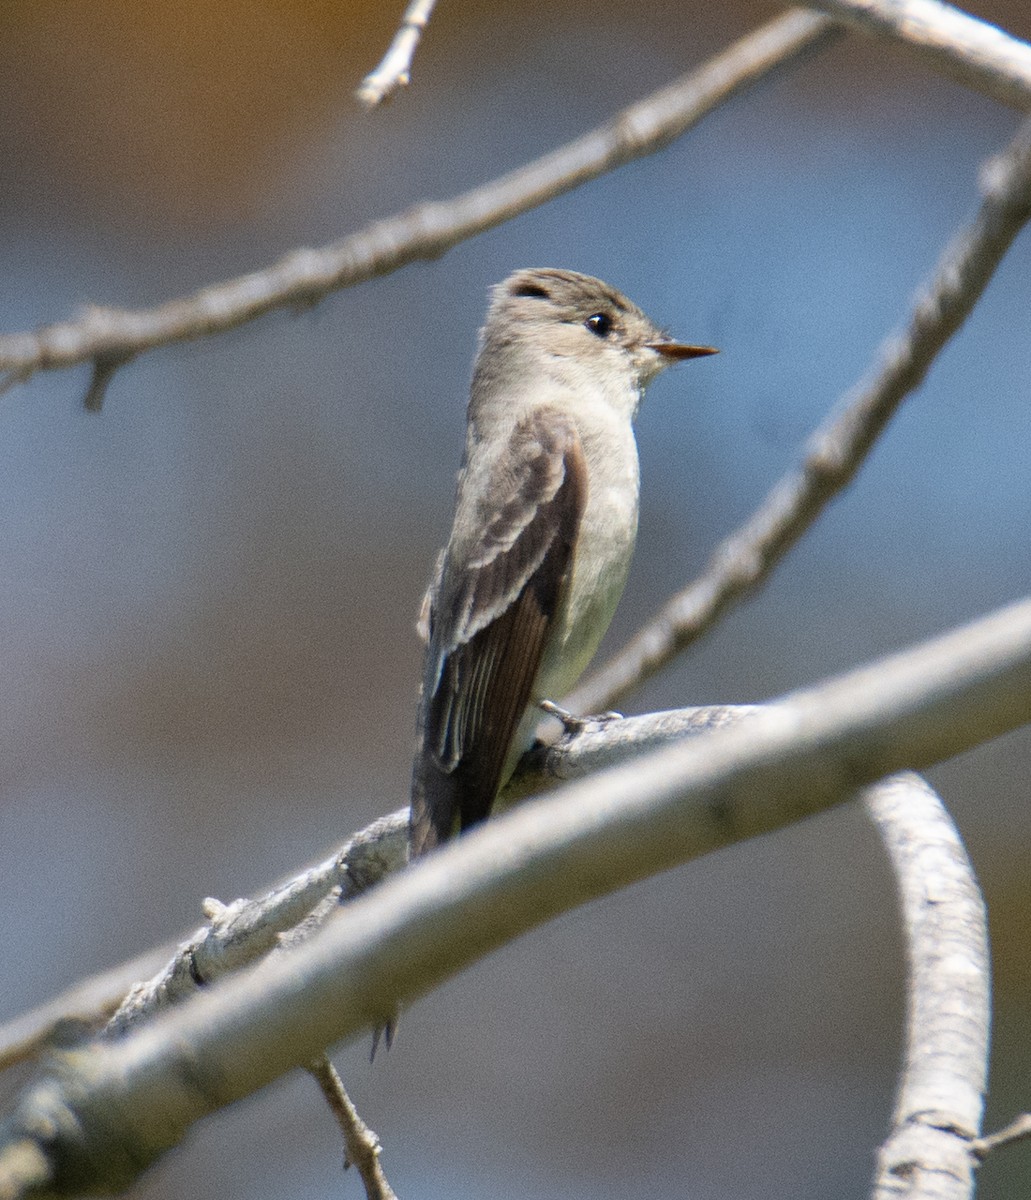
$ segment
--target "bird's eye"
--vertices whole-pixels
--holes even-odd
[[[606,338],[612,329],[612,320],[606,313],[598,312],[588,317],[584,323],[586,328],[591,332],[600,338]]]

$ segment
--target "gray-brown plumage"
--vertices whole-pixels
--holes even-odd
[[[670,362],[715,352],[670,341],[632,302],[600,280],[565,270],[531,269],[517,272],[494,289],[473,375],[465,456],[460,474],[454,524],[424,609],[427,645],[412,788],[410,849],[413,858],[486,817],[538,722],[540,700],[560,698],[581,674],[607,627],[624,586],[636,533],[638,490],[637,455],[632,426],[645,384]]]

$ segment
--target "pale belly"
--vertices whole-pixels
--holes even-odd
[[[535,683],[535,699],[557,700],[573,687],[593,657],[611,621],[624,589],[633,552],[637,526],[636,491],[633,505],[614,499],[599,506],[594,513],[586,513],[582,524],[570,585],[565,602],[558,615],[556,636],[551,639]]]
[[[522,753],[531,745],[537,728],[544,716],[539,707],[540,700],[559,701],[571,690],[592,659],[610,623],[625,586],[636,537],[638,515],[636,454],[623,479],[631,478],[634,486],[596,488],[582,519],[570,584],[564,603],[556,618],[556,632],[548,642],[534,686],[533,698],[520,723],[509,754],[503,776],[507,780]]]

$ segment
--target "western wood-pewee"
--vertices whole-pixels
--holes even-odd
[[[623,591],[636,536],[639,486],[638,461],[633,425],[646,384],[672,362],[716,353],[712,348],[675,343],[619,292],[596,278],[556,268],[519,270],[494,289],[473,372],[466,441],[452,530],[423,607],[427,642],[411,800],[410,850],[413,858],[484,818],[534,735],[541,700],[560,698],[575,683],[597,648]]]

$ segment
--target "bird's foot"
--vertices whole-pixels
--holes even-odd
[[[614,711],[584,716],[578,716],[562,708],[550,700],[543,700],[538,703],[541,710],[560,721],[566,735],[580,734],[586,731],[599,729],[612,722],[623,719],[623,714]]]
[[[372,1046],[370,1052],[370,1062],[374,1062],[381,1040],[388,1051],[391,1049],[397,1028],[398,1017],[396,1013],[382,1025],[375,1028],[373,1032]]]

